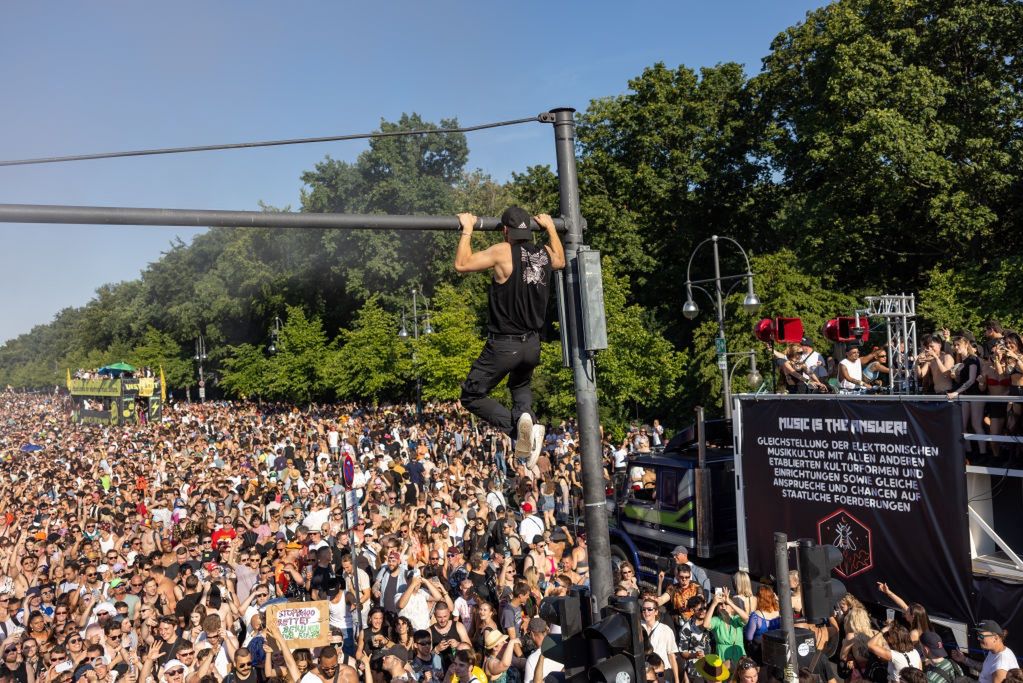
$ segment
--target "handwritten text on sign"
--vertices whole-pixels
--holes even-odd
[[[294,602],[272,605],[266,610],[267,622],[275,625],[282,637],[292,648],[309,647],[318,647],[328,644],[331,638],[329,627],[329,602],[325,601]]]
[[[277,614],[277,622],[283,637],[287,640],[320,638],[321,634],[319,610],[307,608],[292,609],[281,609]]]

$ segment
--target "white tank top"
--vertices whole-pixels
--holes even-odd
[[[347,608],[346,601],[343,597],[335,603],[333,600],[329,601],[329,625],[331,628],[344,629],[353,627],[351,611]]]

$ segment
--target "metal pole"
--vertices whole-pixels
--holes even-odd
[[[356,605],[356,608],[353,615],[353,638],[357,644],[359,634],[362,626],[361,619],[362,604],[358,576],[359,566],[357,561],[354,525],[349,525],[348,529],[350,556],[352,564],[353,578],[353,587]],[[347,521],[348,516],[347,511],[345,516]]]
[[[214,227],[311,228],[326,229],[433,230],[461,230],[456,216],[422,216],[360,215],[317,213],[282,213],[239,211],[50,205],[0,204],[0,222],[19,223],[82,224],[105,225],[136,225]],[[484,217],[476,230],[500,231],[500,218]],[[554,223],[559,230],[565,230],[565,220],[557,218]],[[531,229],[541,229],[531,220]]]
[[[599,619],[601,609],[607,605],[612,592],[612,574],[610,544],[606,506],[604,472],[600,436],[594,359],[584,348],[579,287],[580,281],[576,268],[579,249],[583,246],[583,222],[580,210],[578,179],[576,166],[574,108],[553,109],[560,196],[560,209],[566,228],[564,243],[566,259],[564,300],[566,312],[562,333],[568,336],[578,414],[583,486],[584,513],[591,581],[591,611],[595,621]]]
[[[422,397],[422,388],[420,371],[417,362],[416,349],[414,345],[413,350],[413,361],[415,366],[416,380],[416,401],[417,419],[421,425],[423,418]],[[415,341],[418,341],[419,337],[418,315],[417,308],[417,286],[412,286],[413,306],[413,336]]]
[[[731,394],[726,351],[725,330],[725,313],[722,293],[718,241],[718,236],[712,236],[714,264],[715,290],[716,298],[718,330],[717,363],[722,375],[722,390],[724,405],[724,420],[731,420],[732,415]]]
[[[205,356],[205,348],[203,336],[200,334],[196,342],[196,359],[198,363],[199,398],[201,403],[205,403],[205,385],[203,371],[203,360]]]
[[[783,679],[788,683],[798,683],[797,667],[794,660],[796,649],[794,626],[794,621],[789,580],[788,543],[786,534],[781,532],[775,532],[774,536],[775,544],[777,587],[781,614],[782,628],[786,638],[786,665]]]

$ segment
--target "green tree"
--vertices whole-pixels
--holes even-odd
[[[602,265],[605,306],[608,334],[608,349],[597,356],[598,384],[600,391],[602,416],[609,422],[621,425],[627,421],[637,406],[642,406],[646,412],[670,406],[681,390],[681,381],[687,362],[687,354],[676,351],[672,344],[662,335],[654,318],[638,304],[629,304],[630,284],[628,278],[619,275],[610,258],[604,256]]]
[[[271,397],[270,380],[272,374],[269,362],[260,346],[244,343],[230,348],[222,364],[220,386],[230,396],[253,399]]]
[[[635,283],[637,301],[659,312],[669,323],[663,294],[684,278],[685,257],[700,240],[712,234],[743,234],[755,239],[770,239],[769,220],[773,203],[770,169],[759,146],[761,126],[746,115],[751,110],[742,67],[734,62],[696,71],[682,65],[673,70],[659,62],[628,83],[630,91],[623,95],[595,100],[579,119],[581,205],[592,234],[592,244],[614,259],[621,272]]]
[[[853,273],[858,284],[898,292],[921,287],[931,266],[957,268],[990,263],[1022,249],[1018,204],[1023,111],[1019,57],[1023,4],[1001,0],[910,0],[895,2],[840,0],[809,14],[807,20],[780,33],[750,89],[770,132],[773,155],[783,179],[784,200],[776,221],[785,242],[799,253],[810,270],[833,284],[847,281]]]
[[[410,357],[397,335],[399,327],[395,316],[382,308],[378,296],[371,296],[357,312],[351,329],[341,331],[340,348],[332,354],[328,362],[327,381],[338,397],[347,400],[368,400],[376,402],[385,397],[394,396],[405,385],[411,371]]]
[[[179,387],[190,384],[192,370],[191,362],[182,358],[182,347],[170,334],[162,332],[149,325],[144,334],[142,344],[135,347],[130,357],[133,364],[139,367],[150,367],[158,377],[160,368],[163,369],[168,391],[173,387]]]
[[[677,351],[658,329],[653,317],[639,305],[629,303],[630,285],[628,278],[621,275],[609,257],[602,259],[602,277],[609,348],[596,354],[596,374],[602,425],[618,431],[639,408],[645,413],[669,409],[680,393],[680,380],[686,368],[686,355]],[[576,406],[574,378],[571,370],[563,366],[560,342],[547,342],[541,348],[541,363],[536,372],[533,387],[538,411],[543,417],[562,418],[574,415]]]
[[[302,195],[303,211],[314,212],[417,214],[453,214],[457,212],[455,186],[464,181],[463,171],[468,155],[468,147],[463,133],[431,133],[422,135],[372,139],[368,150],[361,154],[355,163],[340,162],[329,158],[301,177],[308,188]],[[421,282],[427,290],[444,277],[452,278],[450,264],[457,237],[455,233],[329,230],[323,234],[322,249],[333,261],[331,269],[343,273],[346,292],[360,301],[374,293],[398,291],[410,282]],[[457,120],[442,120],[439,126],[426,122],[417,114],[405,114],[397,123],[382,122],[381,131],[422,130],[457,127]]]
[[[284,399],[298,403],[306,402],[320,395],[327,386],[327,340],[319,317],[309,318],[300,307],[288,306],[287,316],[281,329],[276,346],[278,351],[267,361],[267,371],[264,375],[268,397]]]
[[[415,346],[417,362],[417,371],[421,373],[424,398],[428,400],[450,401],[459,398],[461,384],[465,379],[471,365],[482,349],[484,343],[478,327],[476,311],[460,290],[451,285],[440,285],[434,296],[430,320],[434,333],[428,336],[421,335]]]

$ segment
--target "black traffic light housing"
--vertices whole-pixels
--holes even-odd
[[[645,683],[645,661],[639,603],[635,598],[617,598],[611,597],[600,621],[585,628],[578,634],[565,638],[561,643],[545,653],[546,657],[565,665],[569,683]]]
[[[804,618],[809,622],[817,622],[825,620],[832,615],[835,605],[847,593],[844,584],[831,576],[832,570],[843,562],[842,552],[834,545],[819,545],[809,539],[799,539],[798,544],[798,560]]]

